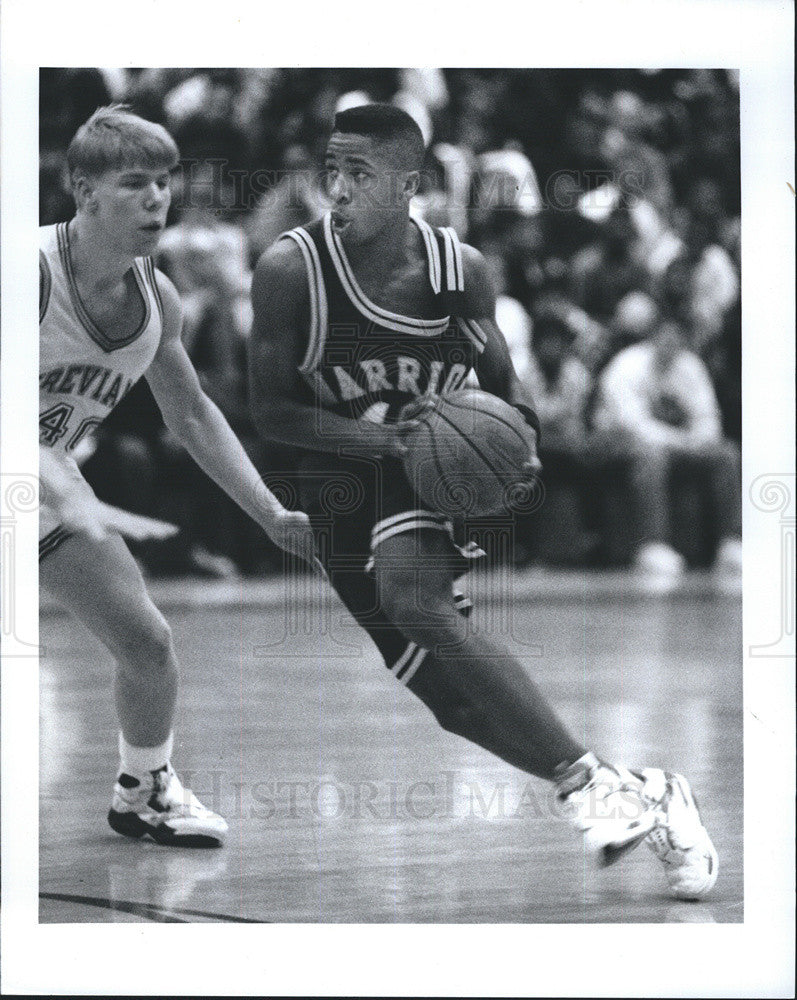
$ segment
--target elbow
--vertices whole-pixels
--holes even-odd
[[[186,407],[176,407],[163,412],[164,422],[171,433],[186,447],[197,441],[202,440],[208,425],[209,409],[212,405],[204,395]]]

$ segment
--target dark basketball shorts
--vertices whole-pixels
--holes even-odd
[[[372,637],[391,672],[403,683],[407,684],[429,652],[409,641],[382,611],[374,572],[374,554],[385,541],[400,534],[415,537],[413,564],[421,574],[426,566],[445,567],[454,579],[467,571],[475,559],[485,555],[478,546],[464,537],[464,528],[425,506],[410,486],[400,462],[393,459],[345,458],[315,452],[301,459],[294,481],[299,505],[309,516],[315,535],[317,554],[334,588],[355,619]],[[442,552],[430,553],[422,538],[430,530],[440,533],[445,540]],[[471,606],[465,595],[455,589],[452,593],[452,600],[460,613],[467,614]]]

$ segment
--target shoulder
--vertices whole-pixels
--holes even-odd
[[[57,249],[57,225],[39,226],[39,245],[41,253],[48,254]]]
[[[161,271],[153,266],[153,271],[155,290],[160,300],[163,314],[163,335],[166,337],[180,334],[182,323],[182,304],[179,294],[172,281]]]
[[[256,265],[255,274],[266,278],[274,276],[289,280],[304,277],[305,271],[304,259],[298,244],[293,238],[281,237],[262,253]]]
[[[464,279],[465,298],[472,315],[483,316],[487,315],[492,316],[495,309],[495,291],[492,285],[487,264],[484,257],[480,251],[471,245],[463,243],[461,247]]]
[[[253,277],[252,288],[253,302],[256,308],[266,300],[272,305],[276,302],[287,304],[292,302],[298,307],[308,298],[308,286],[307,267],[300,247],[295,240],[288,238],[280,238],[263,252],[256,264]]]
[[[164,310],[168,310],[172,311],[181,309],[181,302],[179,294],[172,281],[161,271],[153,266],[153,271],[156,289],[164,306]]]

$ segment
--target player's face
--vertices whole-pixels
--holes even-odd
[[[412,173],[400,170],[383,148],[367,137],[350,134],[333,134],[328,145],[326,157],[326,177],[327,191],[333,202],[331,222],[345,244],[354,245],[368,242],[406,216],[408,201],[408,182],[412,191]]]
[[[111,235],[120,250],[138,255],[153,253],[166,223],[166,217],[171,200],[170,171],[162,168],[154,169],[136,165],[117,170],[107,171],[94,181],[88,203],[93,221],[101,225],[104,231]]]

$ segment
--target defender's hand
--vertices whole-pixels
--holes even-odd
[[[263,524],[264,529],[271,540],[283,550],[297,556],[310,565],[315,572],[319,572],[325,575],[320,563],[315,554],[315,542],[308,516],[302,512],[284,509],[277,512],[268,523]]]
[[[137,542],[165,540],[175,535],[179,529],[173,524],[149,517],[131,513],[88,496],[84,492],[78,493],[69,492],[54,505],[61,523],[67,530],[96,542],[105,541],[112,532]]]
[[[147,541],[163,541],[177,534],[179,529],[176,525],[153,518],[132,513],[98,501],[104,526],[107,530],[116,532],[129,539],[140,542]]]

